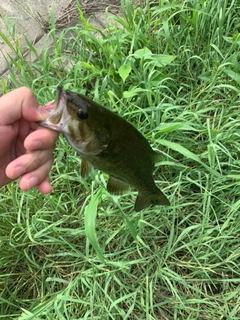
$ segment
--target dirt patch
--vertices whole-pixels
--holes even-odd
[[[102,1],[84,0],[80,0],[79,2],[83,13],[86,17],[104,12],[107,8],[109,13],[116,14],[120,14],[121,0],[108,0]],[[79,14],[77,6],[75,0],[72,0],[69,4],[60,14],[57,18],[55,22],[55,28],[60,29],[65,28],[73,25],[79,22]],[[39,14],[35,18],[43,30],[47,33],[51,29],[50,18],[47,19]],[[143,0],[136,0],[131,2],[134,7],[140,6],[138,5],[145,6],[146,2]]]

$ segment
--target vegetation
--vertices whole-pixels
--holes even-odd
[[[240,130],[239,102],[240,90],[240,7],[238,1],[206,0],[146,1],[146,6],[134,8],[127,0],[122,2],[122,17],[108,17],[106,30],[98,30],[86,20],[79,7],[80,25],[57,31],[51,17],[51,30],[46,36],[46,44],[39,54],[26,38],[26,46],[32,56],[31,62],[26,59],[10,20],[6,21],[9,33],[0,35],[17,56],[16,60],[6,56],[10,73],[7,81],[2,80],[3,92],[25,85],[32,89],[41,105],[55,98],[56,85],[82,93],[119,114],[132,123],[147,137],[154,149],[159,150],[161,156],[156,165],[155,180],[170,200],[171,207],[156,207],[137,213],[133,211],[135,190],[121,197],[113,197],[105,190],[107,175],[96,171],[84,182],[79,177],[80,158],[61,136],[55,150],[55,161],[51,174],[53,193],[44,197],[35,190],[23,193],[16,182],[1,188],[0,200],[0,319],[38,320],[93,319],[230,319],[240,319],[240,253],[239,246],[240,224],[240,175],[239,170]]]

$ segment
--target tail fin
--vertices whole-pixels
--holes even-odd
[[[158,189],[158,192],[154,194],[147,195],[141,194],[139,193],[136,199],[134,208],[136,212],[144,209],[150,206],[161,205],[166,205],[166,206],[170,205],[169,201],[168,200],[164,194]]]

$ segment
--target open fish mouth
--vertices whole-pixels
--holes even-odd
[[[49,117],[44,121],[39,122],[40,125],[51,129],[56,131],[63,132],[66,124],[70,118],[70,115],[67,110],[66,106],[67,100],[65,91],[63,91],[61,87],[57,87],[57,90],[56,101],[52,101],[43,106],[44,110],[45,108],[49,113]]]

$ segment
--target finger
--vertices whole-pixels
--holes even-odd
[[[46,179],[42,181],[39,185],[36,186],[37,190],[43,194],[46,194],[51,193],[52,189],[52,187],[49,181],[49,177],[46,178]]]
[[[47,181],[46,178],[47,178],[50,171],[52,165],[52,161],[50,160],[49,160],[40,167],[35,170],[30,172],[23,175],[20,180],[19,183],[20,188],[24,191],[27,191],[36,186],[38,186],[41,190],[45,190],[46,186],[47,188],[46,181]]]
[[[0,98],[0,125],[6,125],[11,124],[18,120],[22,118],[26,119],[28,121],[41,121],[46,119],[49,114],[44,108],[39,108],[38,102],[30,89],[26,87],[22,87],[8,93],[4,95]]]
[[[52,165],[53,159],[53,153],[54,147],[53,147],[46,150],[38,150],[30,152],[19,157],[13,161],[7,166],[6,171],[6,175],[11,179],[16,179],[26,173],[34,171],[38,168],[39,168],[45,163],[50,160],[50,161]]]
[[[24,146],[27,150],[31,151],[39,149],[47,149],[53,146],[55,146],[55,143],[59,135],[59,133],[55,131],[39,126],[38,126],[37,130],[34,131],[28,135],[24,142]]]

